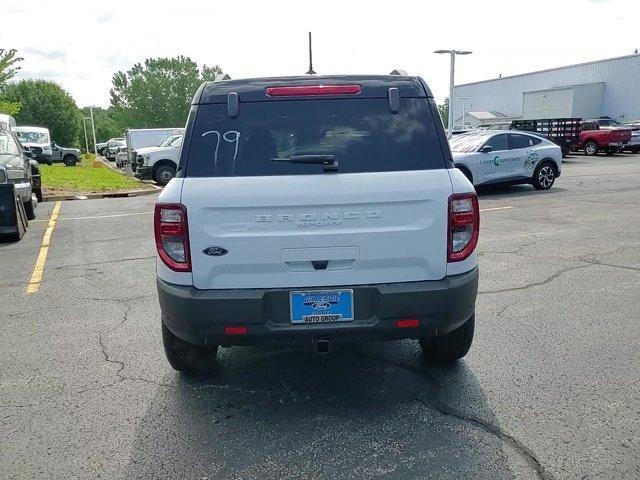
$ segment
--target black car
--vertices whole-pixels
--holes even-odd
[[[36,204],[32,197],[33,190],[31,158],[20,142],[12,132],[4,131],[0,131],[0,183],[13,183],[17,194],[24,204],[26,215],[29,220],[35,219],[35,208]]]

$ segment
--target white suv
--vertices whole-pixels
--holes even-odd
[[[466,355],[472,342],[478,277],[476,248],[479,229],[478,201],[473,186],[454,165],[432,94],[421,78],[401,76],[308,76],[213,82],[203,84],[195,95],[187,123],[177,175],[162,192],[155,209],[155,235],[157,247],[157,285],[161,309],[164,346],[169,363],[178,371],[197,372],[211,367],[219,346],[308,344],[319,353],[329,352],[332,343],[418,338],[427,359],[453,361]]]

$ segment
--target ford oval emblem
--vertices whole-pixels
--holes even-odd
[[[203,253],[210,256],[222,256],[227,254],[228,250],[223,247],[219,246],[211,246],[211,247],[204,248]]]
[[[331,307],[331,303],[324,301],[318,301],[314,303],[310,306],[315,310],[317,310],[321,311],[329,309]]]

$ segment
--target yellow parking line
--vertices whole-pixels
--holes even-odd
[[[512,209],[516,207],[510,206],[504,206],[502,207],[495,207],[483,209],[480,209],[480,212],[492,211],[501,210]]]
[[[26,290],[26,294],[38,293],[42,279],[44,267],[48,253],[51,235],[54,229],[59,213],[61,206],[61,201],[56,202],[56,203],[49,220],[47,228],[44,235],[38,257],[30,280]]]

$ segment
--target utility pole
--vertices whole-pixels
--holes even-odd
[[[314,75],[317,73],[313,70],[312,59],[312,39],[311,32],[308,32],[308,36],[309,54],[309,70],[305,73],[308,75]]]
[[[86,148],[85,152],[88,154],[89,153],[88,140],[86,126],[86,119],[89,117],[83,116],[83,125],[85,140],[85,144]]]
[[[93,111],[93,107],[90,107],[91,120],[92,126],[93,135],[94,153],[97,159],[97,149],[96,138],[95,127]]]
[[[463,110],[462,117],[462,128],[464,129],[466,125],[466,100],[473,98],[468,96],[464,96],[462,97],[456,97],[461,100],[462,100],[462,112]]]
[[[454,93],[454,85],[455,63],[455,59],[456,55],[467,55],[472,53],[471,51],[457,50],[437,50],[433,53],[440,54],[450,54],[450,66],[449,99],[448,126],[448,131],[447,133],[449,138],[451,137],[453,128],[453,119],[454,111],[453,113],[454,99],[453,95]]]

